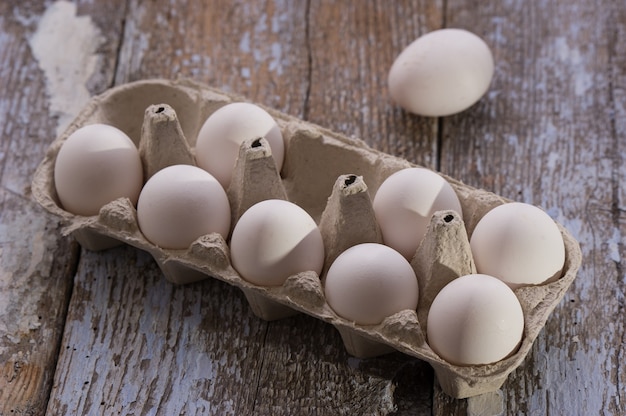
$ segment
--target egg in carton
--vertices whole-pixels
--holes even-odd
[[[176,284],[184,284],[208,278],[217,278],[241,289],[255,314],[266,320],[278,319],[302,312],[327,322],[337,328],[348,352],[357,357],[370,357],[397,350],[430,363],[443,390],[452,397],[464,398],[498,390],[511,372],[521,364],[549,316],[573,281],[581,262],[580,246],[563,227],[558,225],[565,245],[565,263],[560,277],[551,283],[514,289],[524,314],[524,329],[520,345],[511,355],[495,363],[482,365],[455,365],[441,358],[427,343],[425,327],[429,308],[440,289],[458,277],[476,272],[468,237],[480,219],[493,208],[510,201],[487,191],[473,188],[443,174],[460,199],[463,216],[454,211],[439,211],[433,215],[426,234],[411,261],[419,286],[418,310],[404,310],[387,317],[378,325],[359,325],[337,315],[325,299],[323,278],[333,260],[347,248],[364,242],[383,243],[373,210],[371,198],[384,180],[396,171],[415,166],[407,161],[372,149],[360,140],[342,135],[271,109],[264,108],[277,122],[285,139],[286,147],[283,169],[278,173],[268,142],[263,137],[253,138],[242,144],[227,194],[231,205],[231,231],[242,214],[255,203],[268,199],[283,199],[293,202],[307,211],[319,226],[324,241],[325,259],[321,276],[311,270],[288,277],[282,286],[263,287],[245,281],[232,266],[227,237],[214,233],[200,237],[184,250],[163,249],[149,242],[139,229],[136,208],[127,197],[103,205],[98,215],[86,217],[67,212],[61,207],[54,183],[54,164],[60,148],[71,133],[88,124],[103,123],[118,127],[130,137],[140,150],[144,171],[144,181],[164,167],[175,164],[195,164],[195,139],[205,119],[219,108],[229,103],[246,101],[240,97],[183,79],[179,80],[144,80],[116,87],[92,99],[67,130],[53,142],[33,178],[33,196],[44,208],[60,217],[64,225],[63,234],[72,234],[83,247],[92,250],[102,250],[121,244],[128,244],[151,253],[167,279]]]

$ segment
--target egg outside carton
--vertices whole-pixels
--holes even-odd
[[[228,103],[247,100],[186,79],[140,81],[113,88],[92,99],[65,132],[52,143],[33,178],[33,196],[42,206],[62,219],[65,234],[72,234],[83,247],[97,251],[125,243],[150,253],[169,281],[180,285],[212,277],[241,288],[255,314],[266,320],[279,319],[301,311],[337,327],[348,353],[360,357],[368,357],[396,350],[430,363],[444,392],[455,398],[464,398],[494,391],[501,387],[509,374],[523,362],[546,321],[573,281],[581,262],[580,246],[560,224],[567,257],[561,278],[549,284],[515,289],[524,313],[525,325],[521,344],[514,354],[496,363],[476,366],[457,366],[442,360],[428,345],[424,334],[428,308],[437,292],[451,279],[475,271],[467,239],[479,219],[493,207],[509,201],[492,193],[471,187],[444,175],[459,197],[463,211],[463,220],[454,212],[437,212],[431,221],[428,232],[411,263],[419,279],[420,298],[417,311],[405,310],[388,317],[380,325],[361,326],[337,316],[324,300],[323,277],[332,260],[345,249],[357,243],[382,241],[372,210],[370,196],[391,173],[403,168],[415,166],[407,161],[372,149],[361,140],[344,136],[269,108],[265,108],[276,120],[286,138],[285,162],[281,173],[277,172],[267,142],[261,137],[243,143],[228,194],[232,210],[232,228],[241,214],[254,203],[269,198],[287,199],[301,206],[318,222],[325,244],[325,263],[322,279],[314,272],[304,272],[290,277],[280,287],[260,287],[243,280],[231,265],[227,242],[218,234],[203,235],[186,250],[168,250],[157,247],[146,240],[138,228],[136,209],[125,197],[105,205],[95,217],[76,216],[61,209],[54,187],[54,161],[63,142],[73,131],[87,124],[106,123],[122,128],[137,145],[144,160],[145,180],[159,169],[173,163],[193,164],[195,139],[202,123],[216,109]]]

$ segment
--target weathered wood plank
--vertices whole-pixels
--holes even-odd
[[[268,324],[252,316],[242,296],[227,285],[211,281],[185,287],[174,287],[164,281],[159,271],[147,256],[127,247],[104,253],[84,253],[76,279],[48,413],[133,412],[163,414],[241,414],[348,413],[387,414],[395,408],[406,414],[429,414],[432,374],[428,366],[400,354],[364,361],[348,357],[335,329],[304,315]],[[342,21],[342,31],[337,30],[337,19],[346,19],[338,5],[319,5],[315,12],[304,2],[190,2],[174,6],[164,2],[130,2],[115,80],[116,84],[142,78],[188,76],[298,116],[309,116],[325,126],[352,129],[346,120],[356,113],[344,93],[323,79],[334,76],[337,66],[324,63],[337,55],[328,42],[342,46],[341,55],[372,54],[379,46],[370,44],[367,17]],[[381,79],[372,79],[355,90],[353,77],[372,63],[356,60],[346,61],[345,78],[332,83],[353,92],[359,101],[381,103]],[[373,125],[370,143],[385,139],[382,113],[377,120],[362,119]],[[426,149],[432,149],[433,122],[424,123]],[[379,20],[381,41],[387,40],[389,20]],[[379,6],[399,20],[405,16],[391,6]],[[332,39],[311,39],[311,27],[319,34],[332,33]],[[343,37],[344,29],[353,32],[355,36]],[[404,140],[413,147],[412,137]],[[414,24],[411,18],[403,24]]]
[[[0,193],[0,305],[0,415],[19,414],[42,414],[45,409],[52,380],[71,287],[71,279],[78,256],[78,246],[67,239],[60,239],[56,222],[34,203],[3,188]]]
[[[623,306],[626,287],[623,263],[625,226],[621,185],[626,179],[622,161],[626,143],[622,126],[626,115],[623,102],[615,99],[617,95],[623,97],[626,6],[620,2],[496,2],[480,5],[480,13],[463,1],[448,1],[447,24],[477,31],[493,46],[497,68],[495,80],[486,99],[466,113],[444,120],[442,170],[471,184],[517,200],[539,205],[571,231],[582,245],[585,260],[577,280],[549,320],[526,363],[511,375],[503,388],[506,414],[624,414],[625,408],[623,382],[626,370],[622,359],[624,332]],[[458,412],[462,402],[449,402],[442,407],[441,414]]]
[[[78,271],[49,409],[49,414],[114,414],[120,413],[153,414],[210,414],[247,413],[253,400],[256,381],[252,363],[260,361],[260,345],[263,341],[265,329],[248,310],[243,296],[232,288],[214,280],[181,288],[168,283],[150,256],[129,247],[123,247],[101,253],[85,252]]]
[[[4,363],[0,387],[0,413],[41,413],[46,404],[77,252],[68,239],[60,238],[56,222],[28,200],[30,177],[57,128],[70,120],[80,100],[111,85],[144,78],[187,76],[363,140],[376,148],[443,171],[470,184],[516,199],[543,206],[581,241],[586,261],[574,286],[556,310],[523,366],[512,374],[502,390],[504,414],[620,414],[625,411],[624,312],[625,275],[624,154],[626,123],[626,6],[615,1],[475,2],[465,1],[331,2],[158,0],[157,1],[78,2],[77,17],[68,2],[3,2],[0,6],[0,79],[0,123],[1,198],[0,363]],[[388,414],[463,414],[475,412],[478,401],[452,400],[431,385],[433,376],[428,365],[399,354],[366,361],[348,357],[334,329],[305,315],[266,324],[253,316],[239,291],[213,280],[181,288],[167,284],[147,254],[125,247],[102,253],[81,254],[49,404],[48,414],[136,413],[163,414],[326,414],[349,413]],[[443,26],[466,28],[483,36],[494,49],[498,71],[489,94],[471,110],[440,121],[408,115],[391,104],[386,89],[386,73],[397,53],[419,35]],[[56,79],[48,72],[56,57],[31,43],[46,11],[55,5],[93,41],[72,54],[72,42],[61,42],[67,55],[82,63],[80,75],[72,75],[68,64]],[[77,81],[71,96],[65,86]]]
[[[147,78],[167,78],[188,77],[226,91],[234,92],[256,102],[300,116],[307,89],[306,2],[272,1],[230,1],[218,0],[209,2],[162,0],[149,4],[130,0],[124,39],[120,53],[116,77],[116,84]]]
[[[71,42],[51,43],[56,40],[50,32],[51,26],[44,30],[38,25],[45,10],[42,2],[26,2],[10,1],[0,3],[0,73],[0,124],[2,131],[0,138],[0,299],[0,415],[19,414],[44,414],[49,396],[75,268],[79,255],[78,246],[70,239],[62,238],[57,219],[47,214],[30,199],[30,182],[34,171],[56,133],[59,124],[68,123],[72,116],[73,105],[81,106],[79,91],[86,91],[84,99],[89,99],[89,92],[86,86],[77,87],[70,97],[61,93],[68,92],[60,74],[70,78],[82,74],[57,73],[51,80],[49,71],[67,69],[56,66],[64,56],[58,52],[61,43],[69,55],[64,58],[72,58]],[[72,13],[73,4],[62,4],[58,13]],[[92,86],[103,89],[102,83],[94,80]],[[75,17],[70,23],[82,24]],[[48,23],[56,23],[48,14]],[[102,57],[106,56],[106,50],[102,50]],[[46,45],[44,37],[51,42]]]
[[[443,2],[407,1],[389,3],[380,1],[361,2],[312,2],[310,13],[311,84],[305,119],[347,135],[359,137],[376,149],[402,157],[412,162],[433,168],[437,165],[437,119],[413,116],[397,108],[390,100],[387,88],[387,75],[393,61],[406,46],[422,34],[441,27],[443,19]]]
[[[61,239],[54,221],[29,199],[29,179],[34,169],[36,159],[41,158],[47,144],[45,132],[54,129],[54,120],[38,116],[46,111],[46,102],[39,92],[43,81],[37,76],[25,35],[28,31],[23,20],[39,7],[16,8],[4,2],[0,7],[0,57],[5,64],[1,66],[0,101],[0,123],[2,130],[0,137],[0,364],[0,414],[36,414],[44,411],[51,383],[71,282],[71,267],[75,263],[77,252],[67,239]]]
[[[371,414],[388,414],[394,399],[394,389],[389,381],[409,364],[410,374],[402,374],[407,381],[424,371],[419,364],[411,364],[399,353],[381,359],[364,361],[351,358],[340,348],[338,335],[324,324],[306,316],[291,317],[278,325],[264,323],[252,314],[242,294],[228,285],[212,280],[184,287],[170,285],[164,280],[160,271],[148,255],[125,246],[102,253],[84,252],[76,279],[49,410],[50,414],[136,413],[147,414],[341,414],[355,411]],[[129,274],[129,264],[142,273]],[[395,397],[414,397],[399,391]],[[419,393],[429,397],[430,391]]]

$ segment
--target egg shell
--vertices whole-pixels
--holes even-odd
[[[137,148],[130,138],[121,129],[105,124],[97,123],[82,127],[71,134],[63,144],[56,159],[54,171],[54,181],[59,200],[65,209],[75,214],[86,216],[96,215],[104,205],[116,199],[126,197],[136,204],[143,180],[142,165]]]
[[[415,273],[407,260],[398,252],[385,245],[373,243],[363,243],[349,248],[338,256],[328,270],[325,281],[325,292],[327,301],[330,306],[339,316],[363,325],[373,325],[381,323],[385,318],[406,309],[416,310],[418,301],[418,284]]]
[[[199,131],[196,143],[196,157],[198,166],[215,176],[226,190],[230,184],[233,170],[238,156],[240,145],[247,140],[263,137],[269,142],[272,154],[279,172],[282,167],[284,156],[284,143],[282,134],[279,127],[270,114],[260,107],[254,104],[242,102],[228,104],[220,108],[208,117]]]
[[[425,234],[432,215],[437,211],[448,210],[454,210],[462,216],[462,208],[459,200],[453,188],[443,177],[434,172],[424,168],[407,168],[394,173],[385,180],[378,189],[373,200],[373,206],[377,221],[380,227],[384,243],[398,251],[409,260],[413,257]]]
[[[470,241],[473,256],[478,272],[495,276],[514,288],[526,285],[538,285],[558,279],[561,275],[565,260],[565,248],[563,238],[557,225],[545,212],[536,206],[519,202],[512,202],[496,207],[483,216],[474,229]]]
[[[219,233],[225,239],[229,234],[231,216],[229,203],[226,193],[217,180],[207,172],[197,167],[189,165],[172,165],[157,172],[150,178],[141,191],[137,206],[137,213],[139,228],[148,240],[157,246],[170,249],[186,249],[198,238],[204,235],[212,233]]]
[[[522,339],[524,327],[524,316],[520,303],[512,290],[499,279],[483,274],[474,274],[460,277],[447,284],[435,298],[428,313],[427,338],[431,348],[447,361],[459,365],[482,365],[500,361],[516,351]]]
[[[408,111],[422,116],[445,116],[461,112],[476,103],[487,91],[494,73],[494,60],[490,48],[481,38],[467,30],[450,28],[430,32],[420,37],[404,49],[392,64],[388,77],[390,95],[395,102]]]
[[[259,202],[244,212],[233,229],[230,245],[233,266],[245,280],[261,286],[281,286],[289,276],[306,271],[314,271],[319,275],[323,267],[324,255],[324,247],[321,233],[315,222],[308,213],[295,204],[282,200],[272,199]]]

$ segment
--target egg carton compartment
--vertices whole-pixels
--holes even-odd
[[[210,278],[222,280],[241,289],[255,314],[266,320],[278,319],[302,312],[322,320],[337,328],[348,352],[359,357],[370,357],[396,350],[431,363],[442,389],[452,397],[463,398],[498,390],[512,371],[522,363],[549,316],[575,278],[582,258],[578,242],[559,224],[565,245],[566,255],[562,276],[552,283],[514,289],[524,312],[524,332],[520,346],[512,355],[493,364],[460,367],[442,359],[428,346],[425,325],[429,307],[439,290],[456,277],[475,272],[468,237],[481,217],[492,208],[509,201],[492,193],[468,186],[452,178],[441,175],[452,185],[462,205],[463,219],[455,211],[440,211],[433,216],[428,230],[411,263],[419,279],[419,301],[417,310],[405,310],[388,317],[378,325],[362,326],[339,317],[326,302],[323,287],[325,270],[344,249],[363,242],[383,242],[373,214],[371,197],[388,176],[401,169],[415,166],[407,161],[372,149],[361,140],[344,136],[269,108],[264,108],[278,123],[287,144],[282,172],[277,172],[268,143],[264,138],[254,138],[242,144],[231,184],[227,191],[232,211],[231,231],[241,214],[256,202],[267,199],[286,199],[305,209],[319,225],[325,245],[325,262],[321,277],[314,272],[304,272],[289,277],[281,287],[261,287],[243,280],[231,264],[227,239],[216,233],[199,237],[187,250],[169,250],[158,247],[146,240],[138,226],[136,209],[128,198],[121,198],[103,206],[98,215],[87,217],[72,214],[62,209],[54,185],[54,163],[61,146],[71,133],[83,126],[95,123],[110,124],[124,131],[139,148],[144,170],[144,182],[159,169],[172,164],[194,164],[195,139],[205,118],[227,103],[247,101],[241,97],[184,79],[176,81],[144,80],[116,87],[92,99],[69,127],[51,145],[33,178],[33,196],[44,208],[61,218],[64,234],[72,234],[84,248],[100,251],[123,243],[150,252],[168,280],[179,285]]]

